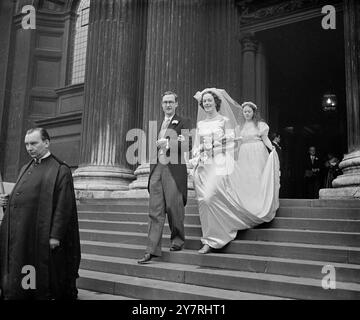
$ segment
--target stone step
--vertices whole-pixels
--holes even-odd
[[[338,208],[360,208],[360,201],[358,200],[351,200],[331,199],[327,200],[323,199],[280,199],[280,207],[311,207],[311,208],[315,207]]]
[[[360,208],[360,200],[352,200],[330,199],[327,200],[323,199],[279,199],[280,207],[317,207],[340,208]],[[150,198],[139,197],[141,198],[123,198],[117,199],[113,198],[105,199],[83,199],[78,202],[78,206],[82,207],[96,205],[112,205],[114,206],[127,204],[134,205],[143,205],[147,206]],[[193,206],[198,204],[197,200],[193,197],[188,197],[187,206]]]
[[[360,200],[349,200],[345,203],[335,201],[331,207],[330,203],[328,207],[324,205],[331,200],[316,200],[322,203],[315,203],[310,200],[290,200],[284,202],[280,205],[280,209],[287,210],[297,208],[309,209],[313,210],[314,209],[326,213],[328,209],[331,211],[336,212],[337,210],[342,211],[354,211],[360,212]],[[87,203],[82,203],[77,205],[78,211],[98,211],[121,212],[136,212],[147,213],[149,208],[147,203],[143,202],[139,202],[131,203],[125,201],[116,203],[109,202],[105,199],[100,202],[91,204]],[[185,208],[185,212],[191,214],[198,213],[198,208],[197,203],[188,204]]]
[[[298,218],[329,219],[356,220],[360,221],[360,208],[331,208],[315,207],[311,208],[303,207],[280,207],[276,213],[276,217],[293,218]],[[132,206],[129,210],[129,206],[119,206],[112,208],[107,206],[106,208],[91,207],[84,210],[81,207],[79,211],[79,216],[85,219],[90,219],[94,217],[101,220],[112,220],[147,221],[148,217],[148,206]],[[185,212],[185,219],[187,219],[187,223],[194,224],[198,223],[199,219],[199,214],[197,206],[186,207]],[[129,217],[134,213],[135,217]],[[112,209],[110,210],[104,210],[106,209]]]
[[[328,231],[308,230],[286,229],[259,229],[251,229],[239,231],[236,238],[240,240],[249,240],[272,241],[313,244],[332,245],[349,246],[358,247],[360,242],[360,233],[348,232],[334,232]]]
[[[77,282],[79,287],[83,289],[106,293],[114,295],[119,295],[126,296],[138,299],[161,300],[271,300],[282,299],[277,297],[260,294],[253,294],[245,292],[206,287],[195,285],[150,279],[93,271],[81,269],[79,273],[80,277]]]
[[[85,220],[79,219],[79,225],[81,229],[103,230],[114,231],[125,232],[148,233],[148,222],[136,222],[128,221],[124,222],[118,221],[112,221],[90,220]],[[190,236],[194,236],[201,237],[201,229],[200,225],[185,225],[185,231],[186,235]],[[170,234],[170,229],[168,224],[166,223],[164,227],[163,234]]]
[[[360,283],[360,265],[345,263],[339,263],[328,261],[318,261],[282,258],[267,256],[259,256],[247,254],[238,254],[212,253],[205,255],[200,255],[196,250],[183,250],[178,252],[163,251],[162,257],[156,259],[168,263],[193,264],[204,267],[243,271],[268,273],[319,279],[323,278],[322,270],[325,265],[331,265],[335,267],[336,271],[336,279],[345,282],[355,282]],[[144,250],[143,246],[117,244],[111,244],[96,242],[82,241],[82,252],[86,254],[90,254],[110,256],[126,258],[137,260],[143,256]]]
[[[269,223],[264,223],[255,228],[290,229],[311,230],[328,231],[343,232],[347,232],[360,233],[360,220],[338,219],[326,219],[306,218],[280,217],[276,217]]]
[[[86,211],[82,211],[78,213],[79,219],[90,220],[116,221],[122,221],[142,222],[147,223],[149,219],[149,216],[147,212],[142,213],[134,212],[106,212]],[[185,216],[185,224],[200,224],[200,219],[198,213],[194,214],[188,214],[188,212]]]
[[[135,198],[115,198],[93,199],[84,199],[78,200],[78,205],[104,205],[102,204],[111,205],[120,205],[124,204],[137,205],[148,205],[149,201],[149,198],[137,197]],[[193,197],[188,197],[187,204],[188,205],[197,205],[198,201]]]
[[[224,253],[245,254],[286,258],[325,261],[344,263],[360,264],[360,248],[356,247],[306,244],[284,242],[249,240],[235,240],[217,252]],[[120,233],[114,234],[110,232],[95,231],[93,232],[85,231],[80,233],[82,241],[89,241],[101,243],[108,243],[109,246],[113,246],[116,251],[118,245],[141,245],[144,249],[147,242],[147,235],[140,233]],[[200,249],[201,243],[197,237],[187,237],[185,243],[185,249],[194,250]],[[170,244],[170,239],[168,235],[163,235],[163,251],[167,251]]]
[[[212,269],[200,267],[196,265],[179,264],[153,261],[146,265],[140,265],[135,261],[131,259],[93,255],[88,255],[84,254],[82,260],[81,268],[88,270],[105,272],[111,274],[119,274],[134,277],[139,275],[143,278],[208,287],[214,287],[227,290],[238,290],[258,294],[273,295],[281,297],[289,297],[295,299],[360,299],[360,284],[355,284],[336,281],[336,290],[327,290],[323,289],[321,280],[315,279],[251,272],[239,271],[220,269]]]
[[[348,232],[360,232],[360,220],[344,220],[336,219],[329,220],[325,219],[297,218],[279,218],[277,217],[269,223],[263,223],[255,228],[289,229],[329,231]],[[91,219],[84,219],[80,217],[79,222],[80,228],[85,229],[110,230],[118,231],[141,232],[147,232],[148,228],[148,217],[144,215],[142,216],[138,214],[133,214],[136,221],[127,220],[123,221],[118,221]],[[200,236],[202,235],[200,223],[200,219],[194,215],[190,215],[185,217],[185,229],[186,235],[195,236]],[[169,234],[170,230],[167,223],[165,226],[165,232]],[[188,221],[195,222],[195,224],[190,224]],[[137,221],[140,217],[142,217],[142,221]],[[125,218],[131,219],[131,215]]]
[[[103,203],[105,204],[82,204],[77,206],[78,212],[111,212],[116,213],[120,212],[137,213],[148,213],[149,209],[148,204],[116,204],[118,205],[109,204]],[[198,206],[196,205],[185,206],[185,214],[198,214]]]
[[[239,231],[236,238],[238,240],[252,240],[261,241],[284,242],[310,244],[315,244],[341,246],[351,246],[355,247],[359,245],[360,241],[360,233],[340,232],[333,232],[319,231],[284,229],[250,229]],[[120,242],[138,244],[146,244],[147,233],[113,231],[89,229],[80,229],[82,240],[88,240],[114,242]],[[196,247],[200,246],[200,237],[187,236],[187,245],[190,245],[192,249],[197,249],[192,242],[197,242]]]
[[[306,207],[280,207],[276,213],[276,217],[312,218],[329,219],[341,219],[360,220],[360,208],[334,208],[314,207],[310,208]]]
[[[117,295],[106,294],[104,293],[91,291],[87,290],[79,289],[78,292],[78,300],[135,300],[135,299],[123,296]]]
[[[275,218],[284,218],[315,219],[338,220],[349,220],[360,221],[360,209],[348,208],[350,209],[340,208],[317,208],[289,207],[281,207],[277,212]],[[87,219],[117,221],[133,221],[144,222],[148,221],[148,212],[124,212],[94,211],[89,210],[78,212],[80,218]],[[199,214],[197,211],[194,213],[185,213],[185,223],[192,224],[199,224]]]

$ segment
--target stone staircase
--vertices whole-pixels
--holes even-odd
[[[163,241],[163,256],[152,260],[149,264],[140,265],[136,262],[144,253],[147,236],[148,199],[115,199],[81,201],[78,206],[81,237],[82,257],[80,276],[78,283],[79,288],[111,295],[139,299],[275,299],[360,299],[360,201],[310,200],[294,200],[282,199],[280,207],[274,220],[257,228],[238,232],[238,237],[220,252],[201,255],[196,252],[201,246],[200,239],[201,231],[196,200],[191,198],[186,208],[185,228],[187,237],[184,251],[176,252],[169,252],[169,226],[165,226]],[[327,275],[321,271],[326,264],[335,267],[336,289],[323,289],[321,280]]]

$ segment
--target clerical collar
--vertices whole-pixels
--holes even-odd
[[[49,150],[46,154],[39,159],[33,159],[36,161],[34,162],[41,163],[42,160],[49,157],[51,154]]]

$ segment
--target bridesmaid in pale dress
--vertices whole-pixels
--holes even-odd
[[[246,220],[249,227],[253,227],[261,223],[272,220],[279,205],[279,192],[280,184],[279,179],[280,175],[279,160],[275,148],[268,137],[269,127],[264,121],[259,119],[259,113],[256,105],[251,102],[246,102],[241,105],[245,122],[241,129],[239,138],[240,142],[238,157],[233,173],[230,180],[232,195],[237,202],[242,204],[239,212],[243,220]],[[267,149],[271,150],[270,155]]]
[[[263,121],[257,121],[257,113],[256,106],[251,103],[244,104],[242,108],[228,96],[224,90],[212,88],[197,94],[199,106],[205,113],[205,118],[197,123],[197,133],[191,162],[194,166],[193,178],[199,206],[199,212],[202,231],[201,241],[203,246],[198,253],[206,254],[214,249],[220,249],[235,238],[238,230],[251,228],[273,218],[278,207],[279,175],[279,170],[277,154],[267,136],[269,128]],[[230,121],[228,115],[233,114],[229,105],[231,103],[238,106],[242,113],[243,120],[239,131],[235,130],[234,122]],[[234,140],[239,140],[240,145],[238,149],[234,149]],[[234,152],[238,152],[238,156],[234,162]],[[266,146],[272,150],[269,156]],[[240,136],[235,137],[235,132],[240,132]]]

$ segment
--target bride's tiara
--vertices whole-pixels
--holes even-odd
[[[256,110],[258,109],[256,104],[250,101],[246,102],[245,102],[240,106],[243,108],[246,106],[250,106]]]

